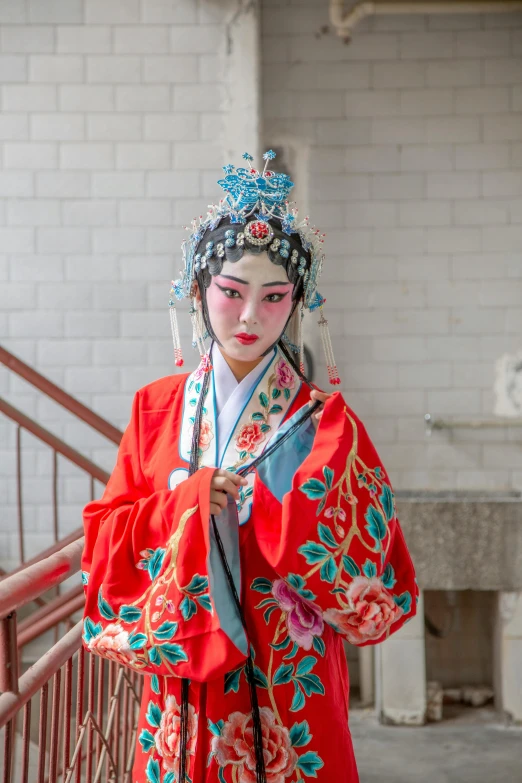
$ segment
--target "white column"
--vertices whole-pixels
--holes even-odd
[[[376,670],[376,707],[380,721],[385,724],[404,725],[423,725],[426,721],[426,679],[423,594],[421,593],[417,610],[417,615],[400,630],[383,643],[375,647]]]
[[[375,650],[373,646],[359,647],[359,672],[360,694],[361,706],[365,707],[373,705],[375,701]]]
[[[259,157],[261,144],[261,97],[260,14],[258,0],[238,0],[227,3],[226,32],[224,59],[224,85],[227,97],[227,110],[224,120],[224,135],[223,142],[224,158],[227,163],[233,163],[237,166],[242,165],[241,156],[245,151],[254,156],[254,164],[262,168],[263,162]]]
[[[495,699],[497,708],[501,710],[509,719],[522,723],[522,592],[498,592],[497,597],[496,626],[494,636]]]

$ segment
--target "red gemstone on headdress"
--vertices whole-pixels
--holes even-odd
[[[255,221],[250,226],[250,231],[253,237],[260,239],[266,238],[269,234],[269,227],[265,222],[261,221]]]
[[[272,173],[274,172],[266,170],[265,175],[266,177],[270,177],[274,174]]]

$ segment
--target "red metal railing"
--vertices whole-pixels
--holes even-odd
[[[37,561],[55,551],[60,538],[58,500],[58,455],[62,456],[86,473],[90,478],[90,499],[95,496],[95,480],[106,484],[110,475],[90,460],[0,397],[0,411],[16,425],[16,486],[19,560],[22,566],[26,561],[23,492],[22,458],[22,431],[27,431],[51,448],[53,453],[52,482],[52,522],[54,545],[29,562]],[[0,362],[33,386],[50,397],[60,405],[114,443],[119,444],[122,436],[122,432],[63,390],[12,354],[0,346]],[[82,534],[82,529],[78,528],[60,544],[79,538]],[[42,599],[38,596],[37,603],[42,604]],[[0,569],[0,578],[5,572]]]
[[[17,611],[51,588],[57,586],[79,570],[83,540],[78,540],[40,561],[4,579],[0,584],[0,722],[4,748],[1,780],[6,783],[16,779],[24,783],[83,783],[99,783],[103,781],[130,783],[141,686],[140,676],[124,669],[114,662],[105,661],[87,653],[81,645],[81,622],[76,625],[31,667],[23,674],[19,674],[19,648],[21,640],[17,626]]]

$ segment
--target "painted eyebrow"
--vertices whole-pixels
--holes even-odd
[[[221,274],[220,277],[245,285],[249,285],[248,281],[243,280],[239,278],[233,276],[225,275]],[[290,285],[291,283],[290,281],[286,282],[282,281],[275,281],[269,283],[263,284],[262,288],[263,287],[269,287],[281,285]]]

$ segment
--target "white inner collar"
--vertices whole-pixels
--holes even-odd
[[[274,351],[272,350],[265,356],[259,364],[238,383],[232,371],[221,353],[218,346],[214,343],[211,359],[213,367],[217,415],[218,418],[225,405],[233,393],[238,388],[246,394],[251,390],[257,380],[272,360],[274,356]]]

